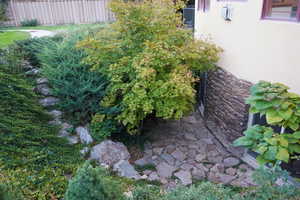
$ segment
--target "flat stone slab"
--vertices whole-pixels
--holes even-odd
[[[170,165],[165,162],[162,162],[156,166],[157,172],[160,177],[165,178],[170,178],[173,174],[173,173],[176,169],[176,168]]]
[[[115,164],[114,163],[113,170],[115,171],[119,174],[118,175],[123,177],[130,178],[137,180],[141,179],[141,177],[137,171],[134,168],[128,161],[129,160],[120,160],[120,161]]]
[[[175,175],[178,179],[179,178],[183,185],[187,185],[192,184],[192,177],[190,172],[189,171],[181,170],[178,172],[174,173],[174,177]]]

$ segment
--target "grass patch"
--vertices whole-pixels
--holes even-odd
[[[27,39],[28,38],[30,37],[30,34],[26,32],[17,31],[1,32],[0,30],[0,48],[4,48],[8,46],[14,42],[14,41]]]

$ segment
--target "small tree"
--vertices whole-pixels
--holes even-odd
[[[117,182],[113,181],[108,175],[108,173],[106,170],[99,167],[94,167],[87,161],[83,166],[83,167],[78,170],[76,175],[69,183],[69,185],[65,195],[65,200],[122,200],[123,196],[120,188]]]
[[[143,119],[150,115],[165,119],[179,119],[191,111],[195,102],[195,93],[194,84],[198,79],[195,73],[202,72],[212,69],[219,58],[220,49],[214,45],[203,41],[195,41],[191,32],[183,27],[181,14],[177,11],[183,8],[184,4],[183,1],[161,0],[129,1],[115,0],[111,4],[111,8],[115,15],[117,20],[110,28],[102,31],[94,38],[87,39],[79,45],[85,48],[88,54],[86,60],[89,64],[93,64],[93,69],[107,75],[111,82],[108,88],[108,92],[101,105],[109,107],[116,105],[123,110],[116,117],[127,129],[129,133],[134,134],[138,133],[138,129]]]

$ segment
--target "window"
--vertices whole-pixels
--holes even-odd
[[[200,10],[204,12],[207,12],[209,10],[210,6],[210,0],[198,0],[198,10]]]
[[[264,3],[263,18],[268,19],[288,20],[295,21],[300,21],[300,0],[265,0]]]

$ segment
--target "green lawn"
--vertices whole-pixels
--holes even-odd
[[[47,26],[43,26],[25,27],[20,26],[16,27],[6,27],[0,28],[0,30],[46,30],[53,31],[64,30],[76,28],[81,28],[88,27],[97,26],[100,24],[73,24],[69,25],[65,25]],[[104,23],[103,25],[105,25]]]
[[[11,44],[15,41],[18,40],[22,40],[26,39],[30,37],[30,34],[26,32],[15,31],[5,32],[1,32],[0,30],[0,48],[2,48],[6,47]]]

